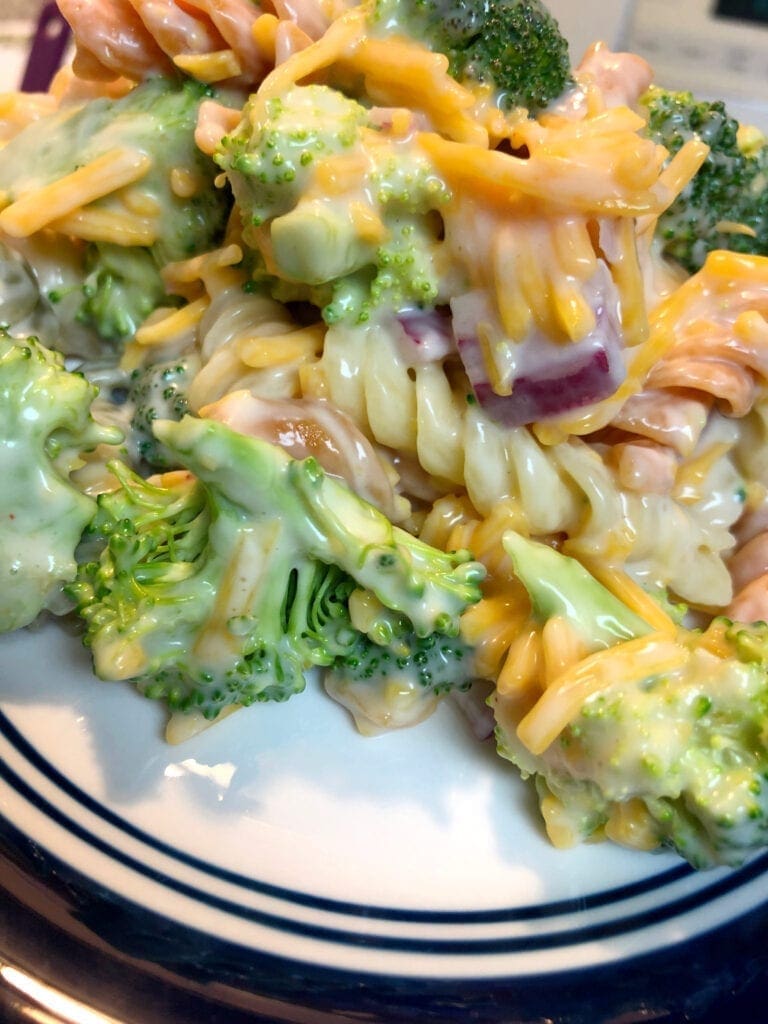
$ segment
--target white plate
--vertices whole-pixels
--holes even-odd
[[[77,637],[56,622],[0,638],[0,805],[6,849],[25,872],[42,879],[59,901],[64,886],[81,930],[150,967],[159,963],[187,988],[190,935],[206,982],[214,976],[236,1005],[290,989],[292,1006],[341,1013],[354,1010],[349,984],[363,978],[377,1020],[426,1020],[454,985],[465,1007],[484,1006],[487,1020],[528,1020],[532,1009],[553,1020],[608,1021],[620,1005],[654,1002],[666,1010],[701,1003],[702,976],[710,1000],[734,982],[739,935],[758,922],[756,909],[768,898],[768,854],[739,869],[695,873],[672,854],[647,855],[600,843],[565,852],[552,849],[542,833],[530,790],[488,744],[479,743],[449,704],[420,727],[371,739],[358,735],[345,711],[325,696],[316,681],[287,703],[244,710],[181,746],[169,747],[162,738],[163,711],[127,685],[98,682]],[[600,978],[600,985],[579,995],[580,1005],[562,1006],[557,991],[566,976],[574,983]],[[708,960],[724,929],[730,937],[732,956]],[[671,989],[660,964],[680,962],[686,963]],[[494,1017],[488,999],[502,991],[506,999]],[[158,919],[166,936],[161,948],[152,948]],[[387,1001],[395,990],[400,1001],[395,1016]]]

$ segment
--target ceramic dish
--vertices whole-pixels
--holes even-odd
[[[0,640],[0,805],[4,850],[12,865],[1,876],[14,897],[83,948],[82,955],[105,955],[123,967],[136,1004],[135,970],[187,997],[214,997],[231,1012],[268,1013],[271,1020],[446,1021],[450,1020],[583,1022],[652,1019],[694,1018],[760,973],[761,943],[751,941],[768,924],[768,853],[738,869],[696,873],[673,855],[648,855],[600,843],[565,852],[550,848],[539,825],[530,792],[487,743],[480,743],[449,704],[418,728],[368,739],[357,734],[345,711],[314,686],[287,703],[244,710],[179,747],[164,743],[162,710],[124,685],[97,682],[76,637],[52,622]],[[118,996],[131,1009],[131,990]],[[146,1007],[135,1020],[150,1024]]]

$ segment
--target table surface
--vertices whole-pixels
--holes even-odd
[[[0,21],[4,20],[19,19],[30,19],[34,17],[35,12],[42,8],[45,0],[2,0],[2,4],[0,4]]]

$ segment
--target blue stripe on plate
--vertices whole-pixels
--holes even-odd
[[[46,800],[5,764],[0,764],[0,776],[20,795],[62,828],[123,866],[169,889],[209,907],[247,921],[288,933],[335,944],[399,952],[450,955],[487,955],[562,948],[594,940],[603,940],[655,925],[700,908],[714,899],[728,895],[759,877],[768,870],[768,854],[762,855],[743,868],[723,876],[700,892],[696,892],[642,912],[555,933],[539,933],[527,936],[468,939],[422,939],[399,936],[369,935],[292,920],[249,908],[191,886],[148,866],[84,828]]]
[[[574,968],[565,961],[551,972],[480,978],[465,974],[447,978],[385,974],[337,967],[331,958],[320,964],[304,963],[222,939],[132,903],[123,896],[103,891],[74,867],[35,845],[25,834],[8,825],[16,864],[31,870],[49,898],[50,918],[0,898],[0,928],[21,929],[15,952],[29,951],[25,961],[35,974],[42,956],[47,963],[81,963],[80,984],[109,973],[119,978],[118,996],[136,1010],[137,996],[161,1007],[167,1024],[254,1024],[254,1013],[259,1021],[364,1021],[368,1024],[465,1024],[470,1020],[493,1024],[516,1024],[545,1020],[555,1024],[610,1024],[619,1020],[702,1021],[702,1014],[717,1000],[721,1012],[706,1018],[706,1024],[721,1024],[722,1020],[761,1021],[768,994],[768,974],[756,975],[756,962],[768,925],[768,907],[736,918],[710,932],[669,949],[653,950],[622,962]],[[103,954],[86,941],[74,946],[61,931],[62,903],[81,936],[83,927],[108,945],[106,973]],[[734,992],[750,987],[749,1007],[732,1002]],[[163,968],[159,989],[143,969]],[[201,1001],[190,1007],[190,989]],[[58,924],[45,932],[49,919]]]
[[[694,910],[705,903],[694,894],[662,906],[612,922],[601,922],[556,934],[539,933],[523,937],[467,939],[418,939],[399,936],[374,936],[284,919],[276,915],[248,908],[188,885],[144,864],[85,829],[47,801],[40,798],[39,794],[5,765],[0,765],[0,776],[23,797],[33,803],[55,823],[121,865],[169,889],[204,905],[250,922],[316,940],[355,947],[365,947],[388,951],[429,954],[458,955],[498,954],[558,948],[622,934],[659,923],[686,911]],[[754,863],[737,878],[728,875],[716,885],[717,895],[726,895],[762,872],[767,865]]]
[[[86,809],[106,823],[163,855],[176,860],[188,867],[209,874],[217,880],[269,897],[285,900],[311,909],[402,923],[463,924],[492,924],[530,921],[609,906],[661,889],[693,874],[694,870],[685,862],[659,873],[628,884],[570,899],[550,902],[534,906],[506,907],[491,910],[439,911],[390,908],[330,899],[266,883],[211,864],[173,846],[138,828],[97,801],[59,772],[21,735],[4,714],[0,712],[0,732],[25,760],[53,784]]]

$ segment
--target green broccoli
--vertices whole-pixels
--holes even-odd
[[[22,325],[32,319],[38,311],[39,297],[39,290],[31,270],[24,260],[4,243],[0,241],[0,329],[7,330],[15,335],[31,333],[23,330]]]
[[[135,448],[137,463],[145,463],[155,469],[169,469],[178,466],[171,454],[153,434],[153,425],[156,420],[163,419],[180,420],[189,410],[187,390],[198,368],[199,359],[195,356],[186,355],[177,359],[153,364],[133,370],[128,383],[128,401],[134,405],[130,423],[132,441]]]
[[[451,197],[426,155],[411,141],[395,140],[369,122],[369,112],[354,100],[325,85],[294,86],[284,97],[263,102],[253,97],[237,130],[223,139],[214,157],[228,176],[242,214],[244,240],[253,251],[254,279],[281,301],[306,300],[320,307],[326,322],[366,323],[377,310],[433,306],[439,293],[439,276],[434,257],[440,241],[441,221],[433,216]],[[330,197],[318,182],[324,173],[337,182]]]
[[[561,33],[556,20],[540,0],[460,0],[454,3],[443,0],[378,0],[374,12],[375,21],[387,31],[403,31],[414,38],[424,40],[430,48],[448,56],[451,75],[464,84],[476,83],[493,87],[499,107],[505,110],[523,107],[533,115],[562,95],[572,81],[568,43]]]
[[[639,809],[650,844],[670,846],[697,868],[719,863],[736,864],[768,841],[768,628],[715,621],[705,633],[679,628],[659,637],[657,651],[664,652],[655,669],[644,670],[626,643],[649,633],[651,628],[593,579],[557,552],[507,533],[502,540],[531,596],[536,617],[564,614],[591,652],[615,645],[615,655],[628,651],[622,662],[602,662],[614,666],[601,683],[597,661],[592,676],[599,683],[585,690],[558,735],[541,750],[532,742],[526,719],[530,706],[513,698],[495,695],[497,750],[527,776],[534,776],[544,814],[557,804],[560,818],[580,838],[594,837],[623,809]],[[556,715],[558,703],[573,699],[553,682],[540,699]],[[582,680],[589,675],[589,658],[579,665]],[[610,651],[595,657],[611,658]]]
[[[416,637],[406,620],[401,620],[388,640],[376,640],[361,632],[351,649],[337,657],[325,676],[325,690],[351,712],[360,731],[365,734],[413,725],[428,717],[436,708],[441,698],[451,692],[469,690],[475,675],[473,649],[459,638],[433,634],[425,638]]]
[[[165,301],[169,302],[155,259],[148,248],[126,247],[105,243],[92,243],[87,247],[84,259],[85,276],[82,286],[83,299],[77,314],[78,322],[88,326],[93,326],[104,340],[117,341],[131,337],[146,317]]]
[[[0,472],[3,482],[0,519],[0,631],[8,631],[30,624],[43,609],[62,611],[61,586],[76,577],[75,550],[82,533],[97,508],[95,501],[78,491],[70,480],[70,473],[76,466],[80,452],[95,447],[100,443],[116,444],[122,439],[118,431],[98,425],[89,413],[97,391],[82,375],[65,370],[62,356],[45,348],[34,338],[14,340],[4,331],[0,333]]]
[[[670,92],[654,86],[640,99],[647,112],[649,136],[667,148],[672,157],[691,138],[698,137],[710,147],[710,152],[699,171],[658,221],[657,232],[664,252],[692,273],[701,268],[708,252],[719,248],[749,254],[768,255],[768,146],[763,139],[752,145],[746,145],[738,124],[728,113],[723,102],[700,101],[688,92]]]
[[[123,487],[102,497],[85,546],[97,553],[84,560],[71,591],[87,624],[86,641],[93,651],[96,674],[106,679],[133,679],[147,696],[164,700],[172,711],[197,711],[211,719],[228,705],[288,697],[304,688],[304,671],[312,665],[330,665],[353,652],[361,633],[352,625],[348,607],[351,592],[363,588],[394,614],[406,618],[415,637],[458,635],[460,614],[478,598],[483,569],[465,553],[443,554],[399,529],[337,480],[325,474],[314,459],[294,460],[282,448],[237,433],[222,424],[186,416],[180,422],[158,421],[153,427],[158,438],[190,472],[171,474],[158,481],[143,481],[124,467],[113,467]]]
[[[212,247],[221,236],[231,202],[228,192],[212,185],[218,168],[196,145],[194,135],[200,103],[212,93],[209,88],[189,80],[153,77],[118,99],[98,98],[37,120],[15,136],[0,152],[0,189],[9,203],[31,187],[44,187],[72,173],[79,167],[120,148],[129,146],[150,158],[150,167],[137,186],[158,208],[156,242],[147,246],[119,245],[98,241],[85,246],[83,300],[79,312],[80,321],[93,327],[103,339],[114,342],[128,338],[151,310],[168,299],[159,270],[170,261],[183,259]],[[88,209],[111,211],[116,201],[111,194],[90,203]],[[173,173],[178,167],[185,170],[185,184],[175,188]]]
[[[382,730],[414,725],[433,712],[442,697],[451,692],[469,690],[475,677],[474,650],[462,637],[434,632],[426,636],[417,636],[408,618],[383,606],[370,591],[357,589],[351,593],[348,603],[350,621],[358,633],[349,649],[335,658],[324,679],[326,691],[351,712],[360,731],[368,735]]]
[[[515,572],[527,589],[537,621],[542,624],[556,615],[562,616],[571,624],[590,652],[650,632],[650,627],[616,598],[603,586],[575,559],[565,555],[545,544],[533,542],[509,530],[502,539],[504,549],[512,561]]]
[[[291,210],[305,191],[319,161],[353,150],[358,145],[358,128],[368,123],[368,112],[363,106],[326,86],[294,86],[283,97],[267,100],[265,110],[258,95],[252,96],[243,109],[243,117],[237,128],[222,139],[213,159],[226,171],[246,225],[256,227]]]
[[[379,642],[362,633],[353,646],[335,659],[333,668],[339,679],[375,685],[399,676],[413,681],[420,690],[439,695],[458,689],[467,689],[473,678],[472,657],[473,649],[459,638],[433,634],[419,638],[404,619],[391,640]]]

